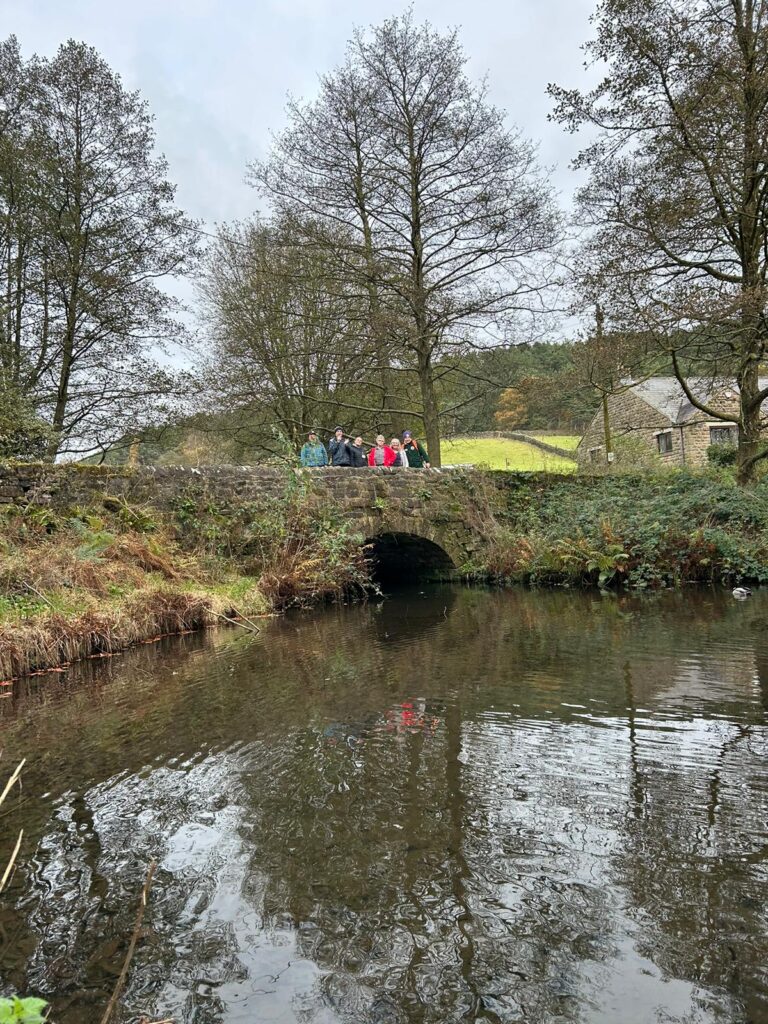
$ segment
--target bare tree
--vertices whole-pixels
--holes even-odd
[[[349,407],[359,408],[377,366],[376,351],[367,351],[357,337],[366,299],[338,279],[323,250],[304,244],[312,228],[279,220],[273,223],[254,222],[224,226],[208,252],[199,281],[205,315],[215,345],[206,378],[218,407],[248,409],[251,421],[253,445],[271,450],[270,426],[276,425],[294,444],[307,429],[327,428],[330,434],[337,421],[347,422]]]
[[[394,427],[393,411],[397,389],[396,378],[397,337],[383,304],[381,255],[374,245],[374,212],[383,184],[379,156],[373,85],[349,59],[343,67],[321,79],[319,97],[314,103],[289,102],[288,109],[289,127],[277,138],[270,161],[250,166],[250,181],[271,200],[282,219],[291,219],[298,230],[304,230],[306,245],[323,251],[328,269],[344,281],[349,295],[356,292],[365,303],[367,316],[359,323],[357,345],[375,350],[377,364],[363,412],[373,411],[375,431],[390,435]]]
[[[447,371],[448,354],[504,336],[512,317],[537,312],[548,279],[544,257],[557,242],[558,220],[550,193],[537,168],[533,148],[517,131],[506,129],[504,114],[489,103],[486,84],[472,85],[465,72],[466,59],[455,31],[442,36],[429,25],[417,26],[409,13],[352,38],[345,67],[322,80],[320,96],[314,104],[289,106],[290,128],[277,139],[270,161],[252,166],[253,181],[283,209],[311,211],[321,223],[342,224],[353,244],[342,255],[369,290],[370,333],[378,339],[383,368],[391,375],[393,368],[415,376],[431,462],[440,465],[440,410],[436,383]]]
[[[759,367],[767,352],[766,279],[768,272],[768,2],[762,0],[602,0],[596,14],[597,37],[587,46],[591,58],[608,66],[604,81],[588,95],[551,86],[556,103],[555,116],[572,130],[586,124],[598,129],[596,140],[584,150],[576,163],[591,175],[579,198],[579,214],[592,229],[589,252],[599,257],[603,282],[610,291],[609,310],[616,326],[649,333],[667,354],[691,404],[714,417],[730,421],[734,414],[692,388],[687,369],[710,378],[712,384],[736,381],[739,391],[739,477],[748,481],[768,449],[761,440],[762,408],[768,392],[759,382]]]
[[[594,330],[583,340],[577,342],[572,346],[571,359],[578,384],[596,393],[600,400],[602,412],[606,460],[609,466],[614,461],[614,448],[609,409],[609,399],[626,391],[653,373],[654,365],[648,355],[648,341],[645,337],[616,332],[607,333],[605,329],[605,315],[601,305],[597,302],[594,309],[595,317]]]

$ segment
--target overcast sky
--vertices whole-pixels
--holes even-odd
[[[169,159],[171,179],[178,183],[178,202],[188,213],[211,224],[247,216],[256,210],[256,196],[243,180],[247,161],[266,154],[271,133],[283,127],[286,95],[309,98],[316,92],[317,76],[340,62],[354,26],[374,23],[405,10],[407,3],[390,0],[324,2],[320,0],[0,0],[0,35],[17,34],[24,54],[52,55],[59,44],[70,37],[94,45],[131,88],[139,88],[155,115],[158,146]],[[488,73],[492,100],[540,146],[542,164],[555,167],[554,179],[566,202],[575,181],[567,166],[579,143],[546,119],[550,104],[545,90],[548,82],[585,85],[580,46],[590,35],[589,19],[595,0],[414,0],[415,16],[440,28],[459,26],[473,78]]]

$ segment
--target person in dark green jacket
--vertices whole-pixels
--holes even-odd
[[[309,432],[308,436],[308,440],[302,447],[300,453],[300,465],[305,468],[327,466],[328,462],[328,454],[326,448],[320,440],[315,432]]]
[[[430,465],[427,451],[419,441],[414,438],[411,432],[406,430],[403,434],[403,443],[402,447],[406,454],[410,468],[430,468]]]

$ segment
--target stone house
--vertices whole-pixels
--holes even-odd
[[[707,462],[707,450],[711,444],[737,444],[738,389],[735,384],[713,386],[711,382],[691,381],[688,386],[697,398],[734,417],[730,422],[714,419],[692,405],[675,377],[652,377],[608,398],[609,417],[616,462],[631,458],[634,462],[657,461],[669,465],[701,466]],[[590,423],[576,451],[579,466],[584,469],[604,467],[606,462],[602,405]],[[768,379],[760,378],[760,388],[768,386]]]

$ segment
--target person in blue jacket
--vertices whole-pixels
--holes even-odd
[[[300,465],[307,468],[312,467],[319,467],[328,465],[328,454],[325,447],[314,431],[310,431],[308,435],[308,440],[302,447],[300,453]]]

